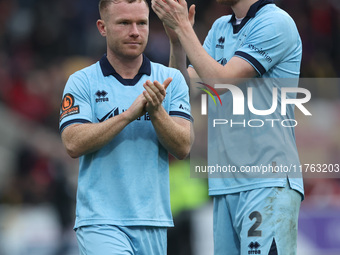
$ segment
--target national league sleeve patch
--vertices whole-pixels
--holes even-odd
[[[80,112],[79,109],[79,105],[75,106],[74,105],[74,98],[70,93],[66,93],[68,94],[65,94],[62,100],[61,107],[60,119],[58,120],[60,121],[66,117],[74,114],[78,114]]]

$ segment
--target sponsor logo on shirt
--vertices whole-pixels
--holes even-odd
[[[249,44],[248,47],[252,50],[256,51],[259,54],[264,57],[267,62],[270,63],[272,62],[272,58],[270,57],[268,53],[261,48],[259,48],[251,44]]]
[[[222,58],[216,61],[218,62],[222,65],[225,66],[227,64],[228,60],[226,58]]]
[[[179,109],[180,109],[190,112],[190,109],[188,107],[184,106],[182,105],[184,104],[180,104]]]
[[[112,117],[119,115],[119,109],[120,108],[116,107],[114,108],[104,116],[101,118],[100,119],[98,118],[96,119],[100,122],[102,122]]]
[[[120,108],[118,107],[114,107],[113,109],[106,114],[101,118],[97,118],[98,122],[103,122],[108,119],[119,115],[121,113],[126,111],[128,109],[124,109],[120,111]],[[150,117],[148,113],[147,113],[142,116],[136,119],[137,121],[144,120],[149,121],[150,119]]]

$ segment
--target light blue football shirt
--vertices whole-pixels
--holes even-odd
[[[233,99],[230,91],[221,96],[223,103],[223,109],[212,114],[215,105],[209,105],[208,150],[209,165],[216,164],[236,166],[239,172],[241,166],[278,166],[282,165],[298,169],[300,164],[295,141],[294,127],[283,127],[280,123],[285,120],[294,119],[294,105],[287,105],[287,115],[281,116],[280,111],[281,102],[279,98],[277,110],[269,116],[259,116],[247,111],[248,88],[253,87],[253,102],[255,109],[262,110],[268,109],[272,106],[273,88],[276,87],[280,98],[282,87],[297,87],[302,53],[302,46],[299,34],[292,18],[269,0],[260,0],[252,5],[247,15],[239,25],[235,25],[235,15],[224,16],[215,21],[203,45],[205,49],[215,60],[224,66],[234,55],[249,62],[258,73],[258,78],[249,81],[239,86],[245,97],[245,114],[241,116],[233,114]],[[291,187],[303,194],[303,182],[300,174],[294,172],[271,178],[254,178],[255,175],[244,173],[232,174],[225,178],[209,178],[209,195],[218,195],[239,192],[259,188],[278,186],[285,186],[287,176]],[[213,119],[225,119],[229,121],[228,125],[223,125],[213,128],[211,124]],[[261,125],[261,119],[266,124],[262,127],[251,127],[247,124],[249,120],[260,120],[251,122],[251,125]],[[235,122],[240,124],[230,125],[231,119]],[[265,121],[268,119],[275,119],[275,122]],[[297,95],[288,94],[291,99]],[[288,121],[283,124],[289,125]],[[273,128],[271,123],[275,123]],[[241,124],[245,121],[245,125]]]
[[[168,152],[159,142],[155,131],[148,115],[147,114],[127,125],[111,142],[97,151],[80,157],[75,228],[86,225],[105,224],[124,226],[155,226],[166,227],[173,226],[170,204],[169,183]],[[184,78],[178,70],[166,67],[149,61],[146,56],[143,56],[143,63],[138,73],[134,79],[124,79],[118,75],[105,56],[100,61],[71,75],[65,87],[59,125],[61,133],[68,126],[75,123],[99,123],[117,115],[128,109],[133,102],[144,90],[143,85],[147,80],[163,82],[168,77],[174,78],[168,87],[166,96],[163,102],[163,106],[170,116],[175,116],[191,120],[188,88]]]

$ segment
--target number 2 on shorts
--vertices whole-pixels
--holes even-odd
[[[254,224],[252,225],[248,231],[248,237],[258,237],[262,235],[262,231],[261,230],[257,230],[257,228],[261,225],[262,221],[262,216],[258,211],[254,211],[249,215],[249,219],[252,221],[255,217],[256,220]]]

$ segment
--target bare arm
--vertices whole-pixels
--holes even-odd
[[[151,116],[151,120],[157,134],[158,138],[160,142],[168,151],[170,153],[178,159],[185,159],[188,155],[191,149],[192,142],[194,138],[193,131],[190,121],[179,117],[172,117],[167,114],[163,107],[162,107],[158,113]]]
[[[74,124],[67,127],[65,129],[62,133],[62,140],[65,147],[68,153],[72,158],[76,158],[88,153],[93,152],[101,148],[111,141],[114,137],[118,134],[131,122],[146,113],[144,109],[146,101],[142,93],[133,103],[128,110],[117,116],[111,118],[101,123]]]
[[[164,0],[165,4],[162,0],[152,0],[152,8],[165,25],[172,29],[176,34],[181,44],[196,72],[203,80],[212,78],[221,80],[228,79],[251,78],[257,75],[257,73],[253,66],[246,61],[237,57],[233,57],[224,67],[217,62],[205,51],[191,25],[187,8],[187,4],[185,0],[174,1],[172,0]]]
[[[147,101],[146,108],[150,116],[153,125],[157,134],[157,136],[161,144],[174,156],[179,159],[183,159],[187,157],[190,151],[193,139],[193,133],[190,121],[179,117],[171,117],[165,110],[162,105],[162,103],[166,94],[165,90],[171,81],[171,79],[167,79],[162,86],[157,80],[153,83],[149,81],[144,85],[145,89],[144,93],[143,93]]]
[[[169,66],[177,69],[182,73],[185,79],[187,84],[190,85],[190,78],[189,74],[187,70],[187,63],[186,54],[182,46],[179,41],[174,43],[172,42],[170,42],[170,51],[169,62]]]
[[[185,51],[182,46],[180,41],[175,31],[169,27],[167,25],[163,24],[170,41],[170,49],[169,66],[178,69],[183,75],[188,85],[190,85],[190,78],[192,78],[188,72],[187,69],[187,56]],[[191,26],[195,25],[194,24],[195,14],[195,5],[192,5],[189,10],[188,16]]]

